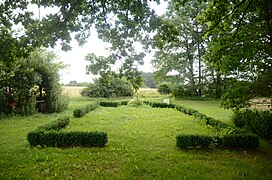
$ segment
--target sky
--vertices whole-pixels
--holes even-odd
[[[93,75],[88,75],[86,74],[86,70],[85,68],[88,63],[84,58],[89,53],[93,53],[99,56],[105,56],[109,55],[109,52],[104,48],[108,46],[108,44],[99,39],[98,39],[96,31],[93,28],[92,32],[92,36],[89,38],[88,42],[81,47],[80,48],[75,40],[71,41],[72,50],[67,52],[62,51],[60,46],[57,46],[53,49],[56,53],[59,58],[58,61],[60,61],[67,65],[69,65],[65,70],[61,70],[60,74],[61,76],[61,83],[66,84],[67,84],[71,81],[84,82],[92,82],[92,81],[94,77]],[[153,57],[153,53],[150,53],[145,57],[144,62],[145,62],[144,66],[139,66],[139,70],[146,72],[150,72],[154,71],[154,70],[150,62]],[[155,10],[158,15],[161,15],[166,11],[167,3],[165,2],[163,0],[159,6],[157,6],[153,4]]]

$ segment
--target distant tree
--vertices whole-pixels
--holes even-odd
[[[144,86],[151,88],[156,88],[156,83],[154,79],[154,76],[152,72],[143,72],[141,73],[143,78],[144,83],[143,81]]]
[[[205,43],[202,37],[206,31],[206,26],[200,25],[196,18],[200,14],[204,7],[204,4],[200,3],[196,0],[188,1],[182,6],[177,6],[175,1],[169,1],[168,11],[161,18],[161,24],[158,28],[157,34],[154,37],[154,44],[157,49],[154,59],[152,62],[153,66],[157,69],[156,76],[159,79],[171,80],[178,87],[185,86],[190,86],[189,91],[190,89],[193,96],[202,96],[203,82],[203,68],[205,67],[202,61],[202,57],[205,49]],[[169,76],[169,73],[174,71],[177,72],[175,76]]]
[[[110,75],[106,75],[97,79],[86,88],[82,90],[81,95],[82,93],[82,96],[96,97],[100,97],[111,98],[118,97],[133,96],[133,90],[131,85],[129,82],[122,78],[121,79],[117,76]]]
[[[86,82],[78,82],[75,80],[74,81],[70,81],[67,85],[66,83],[66,86],[86,86],[90,83]]]

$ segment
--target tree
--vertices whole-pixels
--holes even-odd
[[[54,63],[53,61],[56,57],[54,53],[46,51],[42,49],[38,49],[32,52],[28,58],[21,59],[10,64],[10,66],[5,66],[1,63],[0,76],[1,81],[0,84],[0,112],[7,114],[15,113],[17,114],[28,115],[33,114],[36,110],[36,100],[44,100],[44,106],[43,110],[47,112],[59,112],[67,108],[68,104],[68,100],[62,95],[62,91],[59,82],[59,75],[58,73],[59,69],[63,67],[63,65],[58,63]]]
[[[203,23],[206,23],[209,27],[206,36],[210,40],[205,58],[208,63],[213,67],[219,70],[227,76],[235,77],[237,80],[230,92],[225,96],[223,104],[226,108],[236,108],[237,103],[240,104],[246,105],[249,99],[259,96],[271,97],[272,93],[272,39],[272,1],[262,0],[244,0],[240,1],[232,0],[224,0],[222,1],[210,0],[207,7],[200,17]],[[229,96],[234,89],[244,89],[237,92],[237,96]],[[236,101],[239,96],[240,102],[230,103]],[[243,107],[239,105],[238,108]]]
[[[156,83],[154,79],[154,76],[152,72],[142,72],[142,77],[144,81],[144,87],[154,88],[156,87]]]
[[[81,94],[84,96],[95,97],[103,97],[108,98],[132,96],[133,94],[133,92],[131,84],[126,81],[125,79],[121,79],[116,76],[110,75],[106,75],[97,79],[86,88],[82,90]]]
[[[0,25],[1,29],[0,36],[1,57],[0,61],[5,65],[22,57],[26,57],[37,47],[54,47],[58,40],[61,44],[64,51],[71,49],[70,45],[70,41],[74,38],[78,41],[80,45],[84,44],[90,35],[90,29],[94,28],[98,31],[98,36],[106,42],[111,43],[109,60],[112,65],[118,62],[123,62],[121,67],[122,75],[126,76],[129,81],[133,84],[136,90],[140,85],[140,74],[137,69],[138,64],[143,64],[144,53],[135,51],[136,42],[147,42],[149,33],[153,31],[157,21],[154,10],[149,7],[150,0],[128,0],[124,1],[118,0],[111,1],[89,0],[70,0],[64,1],[54,0],[50,1],[44,0],[24,0],[20,1],[0,1]],[[26,8],[32,3],[42,9],[55,8],[58,12],[52,11],[44,17],[35,18],[32,11]],[[159,3],[159,0],[153,1]],[[14,30],[19,28],[20,30]]]
[[[205,31],[205,26],[201,26],[196,19],[196,18],[201,12],[204,7],[204,4],[199,3],[196,1],[192,1],[188,2],[182,6],[177,6],[175,1],[171,1],[169,5],[167,13],[162,17],[162,24],[158,29],[158,33],[154,36],[155,43],[154,43],[158,50],[155,55],[155,59],[153,61],[153,65],[158,69],[157,73],[157,77],[161,78],[166,76],[173,71],[178,72],[175,76],[171,76],[173,81],[173,77],[176,85],[183,86],[186,84],[189,86],[192,91],[192,94],[198,94],[199,97],[203,94],[201,92],[203,84],[202,69],[204,65],[201,61],[202,56],[204,53],[204,47],[205,43],[202,39],[202,35],[204,35]],[[197,65],[199,67],[196,69]]]

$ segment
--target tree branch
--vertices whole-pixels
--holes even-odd
[[[251,0],[245,9],[242,14],[242,16],[239,21],[238,24],[237,28],[233,36],[231,37],[235,37],[237,34],[241,25],[247,11],[253,2],[255,0]]]

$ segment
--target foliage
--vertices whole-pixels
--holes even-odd
[[[108,102],[104,101],[101,101],[103,102],[99,102],[100,106],[107,107],[117,107],[122,104],[120,102],[106,101]]]
[[[52,130],[59,131],[64,128],[67,127],[67,126],[69,123],[70,122],[69,117],[61,117],[63,118],[58,118],[58,119],[49,123],[38,127],[37,130],[38,131],[48,131]]]
[[[149,104],[154,108],[175,108],[175,105],[173,104],[160,103],[156,102],[153,102]]]
[[[160,92],[162,94],[168,94],[172,93],[172,84],[168,82],[164,82],[157,85],[158,92]]]
[[[177,147],[182,149],[193,148],[207,148],[215,142],[214,138],[209,136],[199,135],[182,135],[180,134],[176,136],[176,145]]]
[[[83,96],[96,97],[107,97],[105,98],[119,97],[132,96],[133,94],[132,85],[125,80],[118,77],[112,76],[104,76],[95,80],[94,83],[90,84],[87,88],[83,89],[81,93]]]
[[[205,59],[212,67],[219,70],[226,75],[236,78],[238,85],[237,84],[238,90],[231,89],[223,99],[223,103],[226,103],[226,106],[232,108],[238,108],[246,106],[249,96],[253,97],[258,96],[270,97],[272,94],[271,84],[272,64],[271,60],[272,54],[272,38],[271,34],[272,30],[272,20],[271,16],[272,6],[272,1],[259,1],[247,0],[239,1],[233,0],[229,1],[225,0],[221,1],[212,0],[208,2],[208,7],[203,12],[199,19],[207,25],[209,30],[207,31],[206,38],[211,40],[208,44]],[[241,80],[249,83],[244,87],[240,87],[240,82]]]
[[[229,109],[230,108],[237,110],[241,109],[241,108],[249,106],[249,105],[248,101],[253,97],[253,93],[250,91],[252,90],[249,82],[238,82],[228,89],[226,93],[222,96],[222,101],[221,105],[225,108]]]
[[[233,116],[232,119],[234,125],[240,128],[245,128],[245,129],[262,137],[271,138],[272,136],[272,120],[271,122],[272,116],[272,112],[267,111],[263,111],[244,109],[246,110],[235,111]]]
[[[69,123],[69,118],[65,117],[64,118],[60,118],[57,120],[39,127],[35,130],[28,133],[27,135],[27,139],[29,142],[31,146],[36,146],[38,145],[44,147],[60,147],[81,146],[98,146],[102,147],[103,146],[107,143],[108,139],[107,137],[107,133],[101,132],[58,132],[62,129],[66,127]]]
[[[156,75],[157,79],[163,79],[172,81],[177,86],[188,86],[191,94],[194,96],[202,96],[203,82],[208,78],[203,75],[206,68],[205,64],[201,62],[205,49],[205,42],[202,38],[207,26],[199,24],[196,18],[205,7],[205,3],[200,3],[196,0],[192,1],[188,1],[181,6],[177,6],[174,0],[169,2],[168,10],[161,18],[161,24],[159,25],[157,33],[154,37],[154,46],[158,49],[152,62],[153,66],[157,69]]]
[[[182,149],[195,148],[207,148],[212,145],[215,146],[219,146],[237,148],[247,148],[254,149],[259,147],[259,139],[257,135],[253,134],[234,134],[226,135],[222,137],[215,137],[199,135],[180,135],[180,134],[176,136],[176,145],[177,147]]]
[[[259,139],[257,135],[256,134],[252,134],[248,133],[249,134],[232,134],[226,135],[222,137],[222,142],[223,146],[227,147],[240,148],[252,148],[250,149],[258,148],[259,146]]]
[[[75,81],[71,81],[67,84],[65,85],[68,86],[88,86],[89,83],[87,82],[79,82]]]
[[[85,105],[86,106],[79,107],[75,109],[74,108],[73,116],[79,118],[83,117],[83,116],[91,111],[95,110],[98,106],[98,103],[97,102],[93,102],[93,103]]]
[[[35,146],[39,145],[42,147],[64,147],[81,146],[85,147],[86,146],[96,146],[100,147],[104,146],[107,142],[108,138],[107,139],[107,134],[103,132],[66,132],[46,131],[33,131],[29,133],[27,138],[30,143],[30,145]]]
[[[142,99],[138,93],[137,93],[133,99],[128,102],[128,105],[131,106],[136,107],[140,107],[144,105],[142,104],[144,104]]]
[[[157,84],[155,80],[154,79],[154,74],[151,72],[142,72],[141,75],[143,79],[144,83],[143,81],[143,87],[154,88],[156,88],[156,84]]]
[[[67,108],[69,101],[68,97],[63,96],[61,87],[59,83],[60,78],[58,72],[64,65],[60,63],[53,63],[54,59],[56,59],[56,55],[52,52],[41,49],[37,49],[31,53],[29,57],[25,59],[21,59],[12,63],[8,66],[3,66],[0,70],[0,76],[1,80],[0,85],[0,96],[1,94],[0,112],[4,112],[6,114],[14,113],[24,115],[30,115],[36,112],[36,98],[44,101],[44,112],[60,112]]]

